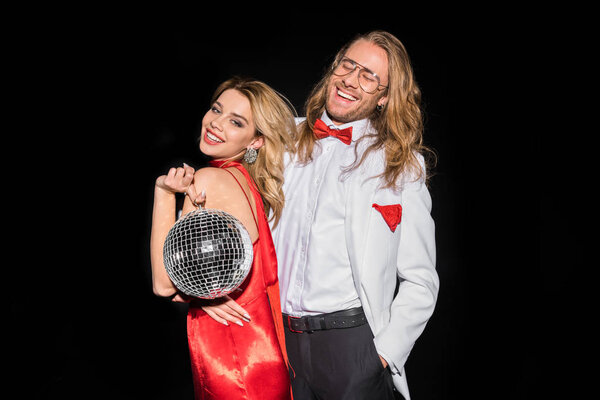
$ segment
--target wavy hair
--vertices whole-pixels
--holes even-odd
[[[243,95],[249,100],[256,128],[256,136],[263,136],[264,144],[259,150],[255,163],[249,164],[242,160],[241,162],[254,180],[263,200],[266,216],[272,211],[270,220],[274,220],[274,227],[278,224],[285,202],[284,194],[282,188],[284,180],[284,152],[294,153],[294,137],[296,136],[295,111],[288,99],[263,82],[246,78],[234,77],[220,84],[213,96],[212,100],[213,104],[225,90],[234,89]]]
[[[314,124],[326,107],[328,85],[334,69],[351,46],[358,41],[363,40],[370,42],[383,49],[387,53],[389,84],[384,93],[389,98],[382,110],[373,109],[369,119],[377,133],[373,135],[367,135],[361,139],[372,138],[372,142],[360,157],[357,152],[355,162],[346,168],[346,173],[360,166],[371,152],[381,149],[385,151],[385,169],[378,177],[383,179],[384,187],[395,188],[399,186],[398,178],[405,173],[417,180],[427,178],[426,171],[419,162],[419,154],[425,156],[436,156],[423,142],[423,117],[421,109],[421,92],[416,82],[408,54],[403,44],[394,35],[380,30],[357,36],[340,49],[332,64],[323,77],[314,87],[305,104],[306,119],[299,127],[297,146],[299,160],[305,164],[311,161],[314,144],[316,140],[313,130]]]

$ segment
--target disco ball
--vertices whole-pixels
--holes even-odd
[[[176,222],[169,232],[165,241],[163,254],[165,267],[170,278],[176,287],[182,292],[190,296],[206,299],[214,299],[228,294],[240,286],[249,273],[253,258],[252,242],[246,229],[235,217],[221,210],[200,208],[185,215]]]

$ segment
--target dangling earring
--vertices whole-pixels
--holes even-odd
[[[257,150],[251,147],[246,150],[246,151],[243,158],[245,162],[249,164],[253,164],[256,161],[257,157]]]

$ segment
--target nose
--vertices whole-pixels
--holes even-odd
[[[221,131],[222,131],[222,122],[219,116],[216,116],[209,122],[209,126],[214,129]]]
[[[359,84],[359,75],[360,71],[359,68],[354,68],[356,69],[343,77],[342,81],[346,87],[351,87],[357,89]]]

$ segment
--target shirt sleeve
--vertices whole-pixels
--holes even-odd
[[[395,268],[398,281],[397,293],[391,304],[388,324],[375,335],[375,345],[390,365],[392,372],[400,373],[416,341],[423,331],[435,308],[439,286],[439,280],[435,267],[436,260],[434,223],[431,217],[431,198],[424,182],[419,181],[406,184],[399,196],[392,196],[388,193],[381,193],[381,197],[393,202],[389,197],[399,197],[402,208],[402,219],[398,227],[399,233],[396,256],[391,259],[389,268]]]

